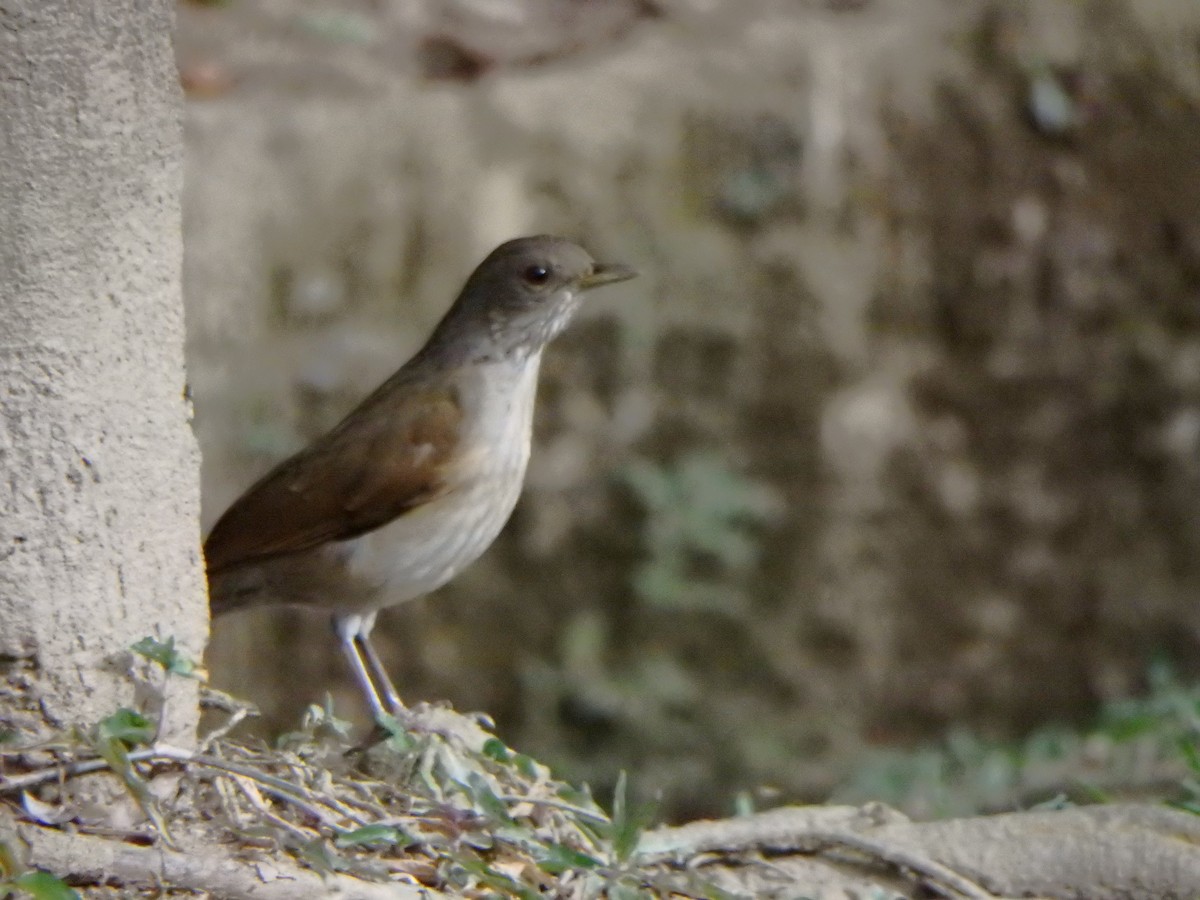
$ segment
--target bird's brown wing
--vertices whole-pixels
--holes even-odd
[[[446,473],[458,440],[462,409],[452,391],[423,389],[409,385],[398,391],[388,383],[332,431],[301,452],[284,461],[245,492],[221,517],[204,543],[208,571],[212,573],[346,539],[377,528],[448,491]]]

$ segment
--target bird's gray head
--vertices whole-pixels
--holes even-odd
[[[435,330],[435,342],[445,347],[450,341],[468,356],[497,358],[538,352],[565,327],[585,290],[635,277],[635,272],[627,266],[597,263],[582,247],[561,237],[536,236],[511,240],[497,247],[472,273],[453,307]]]

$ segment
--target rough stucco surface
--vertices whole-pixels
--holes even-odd
[[[0,716],[19,728],[92,722],[134,701],[128,647],[143,636],[175,637],[186,654],[199,658],[207,635],[198,542],[198,458],[185,395],[182,311],[179,292],[181,159],[178,90],[170,41],[174,4],[168,0],[93,3],[28,0],[0,8],[0,356],[0,674]],[[175,677],[169,693],[166,733],[182,738],[195,727],[195,683]]]

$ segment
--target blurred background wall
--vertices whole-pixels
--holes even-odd
[[[1181,0],[232,0],[181,4],[177,46],[186,93],[185,282],[196,427],[203,448],[205,527],[261,472],[330,426],[419,346],[472,267],[500,240],[548,231],[579,238],[598,258],[635,264],[643,277],[595,298],[546,358],[528,487],[512,522],[492,552],[435,597],[385,613],[375,633],[405,697],[491,713],[505,741],[606,792],[620,768],[661,797],[668,816],[726,813],[735,794],[770,787],[787,799],[823,799],[873,748],[913,746],[956,727],[1008,739],[1049,721],[1082,722],[1104,701],[1138,694],[1154,657],[1194,679],[1200,666],[1200,4]],[[265,734],[287,729],[327,688],[346,717],[363,717],[322,617],[280,608],[218,620],[209,660],[215,683],[261,705]]]

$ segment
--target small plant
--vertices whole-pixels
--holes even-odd
[[[1164,660],[1150,664],[1148,695],[1105,704],[1092,728],[1079,733],[1061,726],[1043,726],[1018,743],[989,742],[966,730],[952,731],[940,745],[909,750],[878,750],[833,796],[843,802],[880,800],[920,818],[964,815],[1045,804],[1056,806],[1077,802],[1102,802],[1117,794],[1155,795],[1185,810],[1200,813],[1200,685],[1188,686],[1178,681]],[[1180,785],[1176,796],[1162,797],[1164,783]]]
[[[0,897],[6,897],[13,893],[20,892],[35,900],[80,900],[80,895],[59,878],[48,872],[36,869],[30,869],[10,876],[4,861],[13,858],[5,844],[0,843]]]
[[[151,661],[160,665],[167,673],[188,677],[199,677],[199,668],[194,661],[181,655],[176,648],[174,636],[170,636],[164,642],[148,636],[132,645],[131,649],[136,653]]]
[[[628,464],[620,475],[646,511],[644,542],[647,559],[634,574],[633,586],[638,598],[659,609],[697,609],[729,612],[744,607],[746,598],[729,583],[731,576],[748,571],[758,561],[760,549],[756,529],[777,519],[782,501],[771,488],[735,473],[725,461],[711,454],[692,453],[667,466],[642,460]]]

